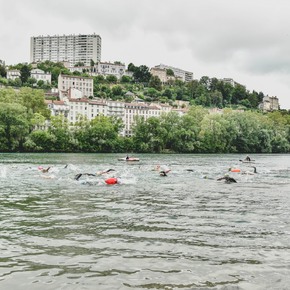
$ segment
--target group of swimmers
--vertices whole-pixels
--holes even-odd
[[[105,175],[109,173],[115,172],[115,170],[111,168],[101,171],[99,171],[95,173],[78,173],[74,176],[74,180],[78,181],[84,176],[90,176],[95,177]],[[168,166],[164,165],[156,165],[154,169],[153,170],[158,172],[160,176],[164,177],[168,176],[168,173],[172,171],[171,170]],[[256,167],[252,166],[253,170],[254,171],[243,171],[238,168],[229,168],[229,172],[238,172],[242,174],[247,174],[252,175],[257,173]],[[45,175],[51,171],[51,167],[44,168],[41,166],[39,166],[38,169],[41,173],[43,173],[42,177],[45,178],[54,178],[54,176],[52,175]],[[227,183],[237,183],[237,181],[227,173],[222,177],[218,178],[217,181],[219,181],[223,180]],[[121,183],[121,179],[116,177],[109,177],[104,180],[106,184],[119,184]],[[244,160],[249,161],[251,161],[251,159],[248,155]],[[187,171],[194,171],[191,169],[187,169]],[[64,168],[68,168],[68,164],[67,166],[66,164]],[[207,178],[206,176],[202,178]]]
[[[229,170],[229,172],[235,172],[240,173],[246,175],[253,175],[257,173],[257,170],[255,166],[251,166],[253,169],[253,171],[244,171],[238,168],[234,168],[230,167]],[[224,176],[217,179],[219,181],[223,180],[227,183],[237,183],[237,182],[232,176],[231,178],[227,172]],[[239,161],[244,161],[249,162],[254,161],[247,155],[245,159]]]

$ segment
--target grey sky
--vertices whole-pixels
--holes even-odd
[[[261,91],[265,94],[278,97],[282,108],[290,110],[290,19],[289,15],[290,5],[289,0],[142,0],[84,0],[80,1],[66,0],[0,0],[0,58],[8,64],[15,64],[21,62],[29,62],[30,52],[30,37],[39,35],[86,34],[95,33],[100,35],[102,39],[102,61],[122,61],[127,65],[131,62],[137,65],[146,65],[150,67],[163,63],[193,72],[196,79],[204,75],[217,78],[230,77],[244,85],[250,90]]]

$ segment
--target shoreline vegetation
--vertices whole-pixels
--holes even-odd
[[[154,102],[167,103],[174,107],[174,102],[178,100],[189,102],[189,112],[183,115],[172,112],[156,117],[151,117],[145,120],[140,117],[136,117],[131,138],[120,136],[120,132],[123,126],[122,121],[115,117],[97,116],[93,121],[80,116],[77,123],[71,124],[62,115],[52,116],[44,101],[46,87],[34,82],[30,77],[31,66],[19,64],[13,68],[21,70],[21,81],[9,83],[5,77],[5,67],[0,76],[0,134],[0,152],[12,152],[107,153],[125,153],[130,152],[141,153],[290,153],[290,111],[281,110],[265,113],[258,110],[258,105],[264,97],[264,93],[249,92],[244,85],[237,84],[233,86],[215,78],[203,77],[188,83],[176,80],[166,84],[162,84],[158,77],[151,75],[148,67],[143,65],[138,67],[130,63],[127,69],[133,73],[133,77],[124,76],[119,80],[112,76],[97,76],[93,78],[94,88],[94,96],[89,97],[124,101],[129,102],[133,101],[132,96],[128,96],[125,92],[130,92],[143,101],[150,103]],[[57,87],[57,78],[60,73],[69,73],[61,63],[52,63],[48,61],[37,65],[41,69],[52,74],[52,87]],[[223,113],[210,114],[208,108],[218,108],[223,109]],[[172,75],[173,71],[168,71],[168,75]],[[80,73],[72,75],[87,75]],[[16,89],[9,87],[13,85]]]
[[[176,113],[172,112],[156,117],[151,117],[146,120],[142,118],[136,118],[132,137],[123,137],[118,134],[123,125],[121,120],[113,117],[99,116],[91,121],[81,117],[76,124],[72,125],[62,115],[50,116],[44,101],[44,91],[27,88],[22,88],[19,92],[9,89],[0,89],[0,152],[18,152],[101,153],[125,153],[129,152],[142,153],[286,153],[290,152],[290,114],[279,111],[267,113],[252,111],[241,112],[225,108],[223,114],[210,114],[208,110],[201,106],[191,106],[188,113],[181,116]],[[44,127],[45,121],[50,117],[50,127]]]

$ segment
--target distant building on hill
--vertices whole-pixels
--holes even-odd
[[[16,78],[20,78],[21,76],[20,70],[14,69],[10,70],[7,70],[7,73],[6,78],[8,79],[15,80]]]
[[[153,68],[166,69],[164,70],[170,69],[174,72],[174,76],[179,78],[183,81],[185,82],[189,82],[193,80],[193,73],[188,71],[187,71],[174,67],[162,64],[156,66]]]
[[[31,72],[31,77],[37,80],[37,81],[41,80],[45,82],[43,83],[47,83],[50,84],[51,82],[51,74],[47,72],[47,73],[42,70],[38,69],[32,69]]]
[[[72,66],[78,63],[82,63],[85,65],[91,65],[91,59],[96,63],[101,61],[101,36],[94,34],[84,35],[86,34],[80,34],[78,35],[65,35],[43,36],[31,37],[30,46],[30,62],[33,63],[42,62],[48,60],[54,62],[61,62],[68,61]]]
[[[232,78],[223,78],[218,80],[222,81],[221,82],[229,84],[233,86],[234,87],[236,83]]]
[[[125,74],[126,70],[125,64],[119,63],[101,62],[100,62],[96,64],[96,70],[98,73],[99,74],[104,76],[109,75],[113,75],[117,77],[119,79]]]
[[[165,84],[169,82],[170,80],[174,80],[179,77],[173,76],[171,76],[167,75],[167,69],[164,68],[154,67],[150,69],[150,73],[154,76],[157,76],[163,84]]]
[[[117,79],[120,79],[123,75],[128,76],[132,76],[132,74],[126,70],[126,68],[125,64],[117,62],[113,63],[109,62],[99,62],[92,66],[71,66],[67,67],[69,71],[73,73],[73,72],[86,73],[91,76],[96,76],[101,75],[105,77],[109,75],[112,75],[117,77]]]
[[[274,110],[279,110],[280,106],[279,103],[279,99],[276,97],[269,97],[268,95],[264,97],[262,102],[258,105],[258,108],[265,112],[276,111]]]
[[[93,96],[93,79],[90,77],[85,77],[68,75],[64,75],[60,74],[58,78],[58,88],[60,95],[60,99],[61,101],[63,99],[63,95],[67,95],[67,93],[70,89],[74,89],[79,90],[82,94],[83,95],[78,95],[78,97],[88,97]]]
[[[51,115],[54,116],[62,115],[67,118],[68,116],[69,111],[69,107],[64,101],[50,100],[45,100],[45,102],[50,110],[51,111]]]

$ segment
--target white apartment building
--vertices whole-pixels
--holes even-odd
[[[100,115],[108,116],[107,115],[107,105],[105,102],[99,101],[92,101],[86,98],[83,98],[79,99],[67,99],[66,103],[69,107],[68,121],[72,124],[74,124],[79,120],[81,116],[85,117],[89,120],[91,120]]]
[[[119,79],[124,75],[133,77],[132,76],[131,72],[126,71],[126,67],[125,64],[117,63],[104,62],[100,62],[92,66],[76,66],[78,67],[71,66],[67,67],[69,71],[73,73],[73,72],[86,73],[90,75],[90,76],[94,76],[101,75],[105,77],[109,75],[113,75],[117,77],[117,79]]]
[[[91,59],[95,62],[101,62],[101,36],[94,34],[84,35],[86,34],[80,34],[78,35],[65,35],[43,36],[31,37],[30,44],[30,63],[38,62],[42,62],[48,60],[54,62],[69,62],[72,66],[79,62],[81,62],[88,66],[91,64]]]
[[[63,92],[67,92],[70,89],[74,89],[79,90],[82,94],[83,97],[86,97],[93,96],[93,79],[89,77],[84,77],[68,75],[62,75],[60,74],[58,78],[58,89],[60,93],[60,98],[62,101],[63,97]]]
[[[8,79],[15,80],[16,78],[20,78],[21,75],[20,70],[16,70],[16,69],[14,70],[7,70],[7,73],[6,78]]]
[[[132,136],[132,128],[135,123],[137,117],[141,117],[145,120],[146,120],[150,117],[158,117],[162,114],[162,110],[157,106],[153,104],[149,105],[145,103],[142,102],[138,103],[140,102],[136,103],[125,103],[125,114],[123,124],[124,122],[124,128],[122,134],[124,136]]]
[[[87,98],[80,98],[76,99],[70,98],[65,98],[64,101],[46,101],[47,104],[53,115],[62,114],[66,116],[70,124],[74,124],[79,121],[82,116],[89,120],[93,120],[96,117],[101,115],[109,117],[117,117],[121,119],[124,125],[124,127],[120,133],[123,136],[132,136],[132,127],[135,123],[137,117],[142,117],[145,121],[150,117],[160,117],[162,113],[167,113],[172,110],[170,106],[154,104],[147,104],[143,102],[127,103],[118,101],[98,100],[91,100]]]
[[[47,72],[47,73],[42,70],[38,69],[32,69],[31,72],[31,77],[37,80],[37,81],[41,80],[48,84],[52,83],[51,82],[51,74]]]
[[[117,77],[119,79],[125,74],[126,70],[125,64],[117,63],[104,62],[100,62],[96,64],[96,72],[101,75],[105,76],[109,75],[113,75]]]
[[[185,82],[189,82],[193,80],[193,73],[191,72],[186,71],[181,69],[166,65],[162,64],[156,66],[153,68],[166,69],[164,70],[170,69],[174,72],[174,76],[181,79],[181,80]]]
[[[84,73],[88,73],[90,75],[94,75],[92,74],[93,70],[94,67],[90,66],[70,66],[66,68],[72,73],[75,72]]]
[[[63,101],[49,100],[45,100],[46,103],[51,112],[51,116],[64,115],[67,119],[69,111],[69,106]]]

